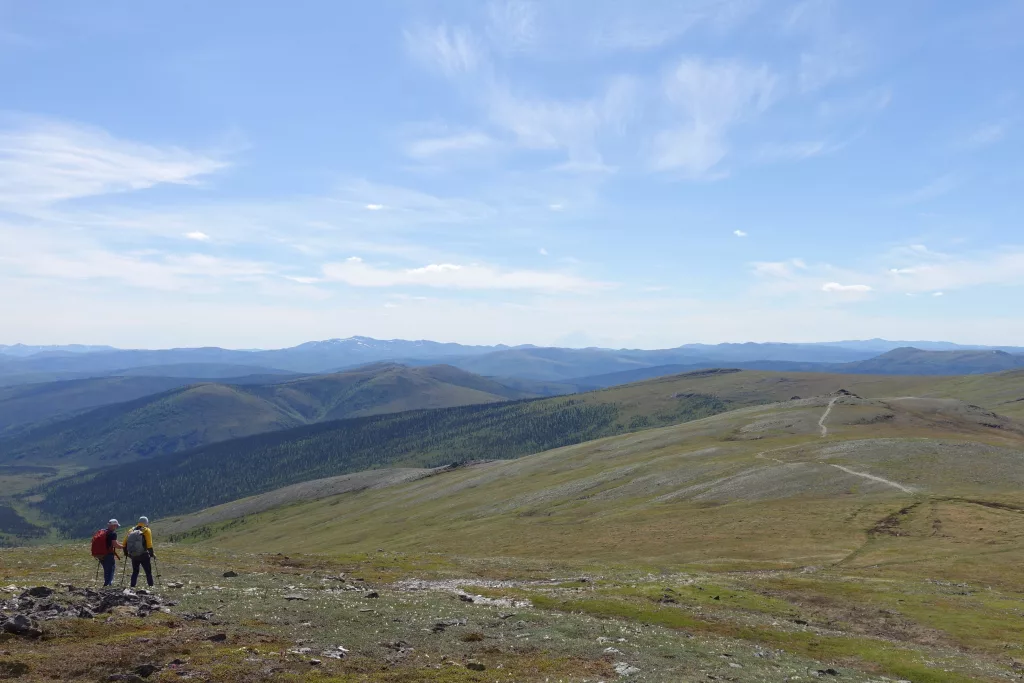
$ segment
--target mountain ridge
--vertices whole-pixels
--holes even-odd
[[[128,461],[176,452],[220,441],[325,421],[392,412],[497,402],[520,399],[531,395],[449,366],[431,366],[412,368],[394,364],[380,364],[345,373],[311,376],[266,384],[226,384],[203,382],[100,407],[64,419],[45,422],[0,439],[0,462],[9,464],[40,463],[86,465]]]

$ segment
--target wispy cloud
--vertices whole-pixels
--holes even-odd
[[[464,27],[441,24],[434,26],[421,25],[404,32],[406,46],[411,55],[422,64],[447,76],[452,77],[471,72],[481,64],[481,57],[477,42],[470,30]]]
[[[948,173],[934,179],[925,185],[895,198],[895,203],[902,205],[915,205],[936,199],[951,192],[963,184],[963,178],[957,173]]]
[[[427,265],[415,268],[388,268],[373,266],[356,257],[351,257],[342,262],[324,265],[323,269],[325,280],[340,282],[357,287],[377,288],[400,287],[426,287],[471,290],[527,290],[561,292],[589,292],[608,289],[610,285],[581,278],[571,274],[542,271],[518,270],[505,270],[486,265],[474,264],[465,265],[445,263]]]
[[[621,77],[612,79],[601,97],[571,101],[561,100],[517,94],[505,84],[493,83],[487,99],[487,110],[492,123],[512,134],[521,147],[537,150],[562,150],[568,155],[568,163],[563,166],[564,170],[608,171],[598,147],[598,136],[601,131],[622,126],[629,117],[633,109],[637,85],[633,79]]]
[[[386,207],[382,204],[371,203],[365,205],[365,209],[371,211],[381,211]]]
[[[184,234],[184,237],[190,240],[199,241],[203,242],[210,241],[210,236],[200,231],[192,231]]]
[[[537,3],[524,0],[492,0],[487,7],[487,34],[491,42],[498,49],[505,52],[521,52],[531,49],[537,43],[541,29],[538,24],[540,9]]]
[[[835,282],[829,282],[824,284],[821,288],[823,292],[848,293],[864,293],[872,291],[872,287],[865,284],[842,284]]]
[[[407,153],[410,157],[421,160],[435,158],[441,156],[474,152],[491,149],[497,146],[497,142],[490,136],[480,131],[469,131],[452,135],[424,138],[413,141],[407,148]]]
[[[779,79],[765,65],[753,66],[735,61],[707,61],[695,58],[688,58],[679,63],[665,79],[664,88],[665,96],[683,116],[684,124],[661,131],[655,138],[652,163],[654,169],[680,171],[691,177],[707,177],[729,153],[728,135],[730,128],[747,118],[764,111],[772,102]]]
[[[737,237],[743,238],[748,236],[748,233],[742,230],[738,229],[733,231],[733,234]]]
[[[174,147],[159,147],[117,138],[100,129],[68,123],[37,119],[24,121],[20,125],[0,131],[0,205],[40,205],[69,199],[144,189],[161,184],[193,184],[204,176],[225,168],[229,163],[215,157]]]
[[[940,296],[947,292],[981,287],[1011,287],[1024,285],[1024,245],[1007,245],[998,250],[950,254],[934,251],[922,244],[909,244],[873,258],[876,267],[839,267],[828,264],[809,265],[798,259],[775,262],[760,262],[752,264],[752,271],[767,287],[759,287],[759,291],[783,295],[819,291],[842,294],[874,292],[893,295],[914,294]]]
[[[837,80],[851,77],[862,71],[868,62],[868,51],[862,37],[847,28],[847,24],[838,17],[839,3],[835,0],[804,0],[794,5],[783,24],[788,33],[810,40],[810,44],[800,55],[799,81],[801,89],[805,92],[817,90]]]
[[[808,266],[802,259],[795,258],[787,261],[765,262],[756,262],[752,264],[753,272],[757,275],[785,279],[793,279],[802,271],[807,270]]]
[[[985,124],[971,132],[967,137],[965,144],[967,147],[975,149],[986,147],[1001,141],[1006,137],[1009,129],[1009,123],[1005,121],[999,121]]]

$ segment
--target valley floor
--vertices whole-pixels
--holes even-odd
[[[92,618],[71,617],[40,621],[41,638],[0,633],[0,677],[23,680],[222,681],[466,681],[807,681],[811,680],[932,682],[1003,681],[1024,679],[1024,593],[1011,565],[997,559],[1005,574],[988,583],[956,578],[928,562],[909,567],[897,560],[747,571],[709,571],[698,566],[662,567],[549,563],[541,560],[472,559],[434,554],[415,556],[383,550],[354,556],[229,553],[210,546],[177,544],[160,548],[158,593],[167,609],[140,617],[134,607],[115,607]],[[66,586],[95,586],[94,564],[81,546],[0,550],[0,603],[7,617],[41,603],[73,603],[80,598]],[[57,589],[47,599],[17,598],[34,585]]]

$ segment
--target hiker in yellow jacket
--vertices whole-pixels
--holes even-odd
[[[140,567],[144,569],[148,585],[152,587],[154,583],[151,560],[156,557],[153,549],[152,534],[147,517],[141,516],[138,524],[129,531],[123,547],[126,555],[131,559],[132,565],[131,587],[135,588],[139,575]]]

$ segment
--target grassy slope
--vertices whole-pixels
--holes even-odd
[[[321,547],[353,549],[377,546],[458,554],[561,558],[609,562],[690,563],[722,567],[788,567],[794,563],[868,565],[882,560],[907,568],[945,556],[958,543],[984,544],[1004,562],[1024,560],[1024,516],[1011,508],[1024,505],[1024,434],[1016,424],[953,400],[867,400],[844,398],[829,413],[829,436],[821,438],[818,423],[828,400],[812,399],[734,411],[688,424],[595,441],[507,462],[487,463],[392,487],[303,503],[248,517],[214,538],[219,545],[238,548],[268,545],[287,551],[301,548],[303,528],[315,527]],[[960,557],[956,567],[988,581],[1000,580],[986,555]],[[966,516],[990,516],[1002,521],[988,533],[966,529],[958,520]],[[839,468],[892,480],[913,493],[844,471]],[[949,526],[948,538],[932,539],[934,519]],[[893,512],[918,504],[893,524],[883,523]],[[921,530],[895,536],[901,525]],[[898,554],[891,553],[893,538],[900,538]],[[176,528],[188,528],[190,520],[180,520]],[[1010,507],[986,507],[978,502]]]
[[[408,413],[392,416],[333,422],[208,446],[191,452],[169,456],[147,466],[150,477],[161,485],[127,482],[123,498],[114,503],[116,513],[131,516],[139,511],[125,507],[125,501],[146,500],[150,515],[180,514],[307,480],[389,465],[436,466],[459,461],[516,457],[603,436],[692,420],[735,407],[828,393],[845,387],[866,396],[887,396],[931,392],[943,395],[947,388],[936,378],[847,376],[753,372],[704,371],[564,398],[549,399],[522,404]],[[41,508],[69,529],[78,532],[85,516],[111,514],[109,495],[102,486],[103,476],[87,473],[44,489]],[[1001,387],[1005,380],[998,375],[990,379],[993,387]],[[975,394],[985,391],[978,385]]]
[[[1016,379],[1000,376],[914,385],[867,382],[846,388],[873,399],[839,398],[820,427],[829,397],[757,405],[681,425],[606,438],[508,462],[482,464],[442,473],[393,473],[403,484],[371,479],[299,485],[305,491],[322,484],[355,491],[253,514],[246,500],[233,504],[245,517],[193,530],[197,546],[167,545],[167,533],[217,516],[213,509],[202,519],[155,521],[163,581],[182,581],[183,588],[161,588],[179,602],[171,615],[45,622],[46,641],[5,641],[5,658],[38,679],[99,680],[139,665],[137,639],[145,637],[152,660],[203,679],[409,682],[560,681],[614,680],[616,663],[636,667],[635,680],[811,680],[820,676],[861,683],[897,680],[931,683],[1010,680],[1024,667],[1024,586],[1018,569],[1024,558],[1024,436],[1018,423],[953,400],[883,398],[962,389],[977,403],[1011,400]],[[76,548],[1,551],[0,585],[67,584],[91,581],[92,563]],[[689,378],[750,399],[794,386],[770,375]],[[631,393],[634,416],[644,403],[655,407],[683,385],[659,382],[657,392]],[[894,481],[912,492],[842,471],[834,465]],[[321,656],[340,644],[351,650],[342,661]],[[821,377],[802,379],[806,389],[833,388]],[[181,619],[177,614],[213,611],[211,621]],[[206,641],[214,632],[227,634],[223,644]],[[477,596],[472,603],[457,598],[460,589]]]
[[[220,441],[334,419],[418,409],[487,403],[522,397],[521,393],[492,381],[445,366],[413,368],[391,365],[381,365],[349,372],[263,385],[238,385],[206,384],[194,385],[116,405],[105,406],[62,421],[44,424],[0,441],[0,461],[21,464],[59,463],[64,465],[95,466],[172,453]]]
[[[187,385],[196,381],[169,377],[102,377],[6,387],[0,387],[0,433],[12,427],[42,421],[59,415],[78,412],[106,405],[128,401]]]

